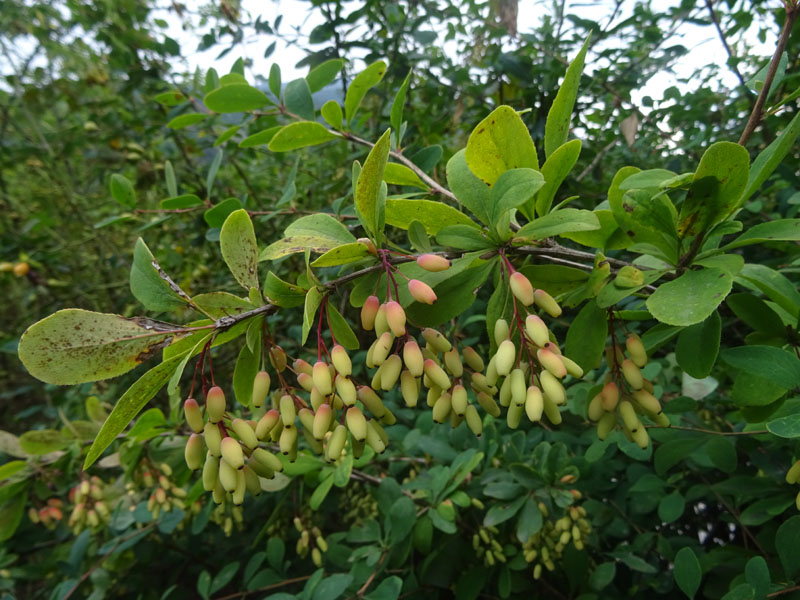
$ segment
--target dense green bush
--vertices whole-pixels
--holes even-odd
[[[325,22],[298,42],[308,48],[308,76],[285,82],[278,65],[257,75],[243,58],[229,72],[174,73],[168,63],[181,49],[161,33],[148,2],[126,3],[2,4],[3,48],[12,70],[0,91],[4,127],[0,241],[9,309],[0,319],[4,353],[0,481],[0,589],[18,598],[300,598],[499,597],[584,598],[654,597],[761,598],[798,592],[797,502],[800,368],[799,222],[794,163],[800,122],[796,109],[795,4],[680,2],[670,9],[643,4],[598,24],[556,6],[534,31],[516,33],[515,4],[365,2],[353,11],[338,3],[313,4]],[[734,47],[727,65],[696,72],[710,84],[633,107],[630,93],[687,52],[671,36],[688,23],[704,23]],[[225,2],[198,11],[201,46],[234,53],[249,34],[288,38],[278,19],[269,23]],[[773,59],[750,56],[741,31],[780,32]],[[719,69],[732,69],[742,85],[732,90],[718,87]],[[314,106],[320,89],[333,98]]]

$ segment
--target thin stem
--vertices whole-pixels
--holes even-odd
[[[219,597],[213,600],[232,600],[238,598],[244,598],[252,594],[263,592],[293,584],[302,582],[310,579],[311,575],[307,575],[290,579],[286,579],[280,582],[252,590],[239,591],[228,595]]]
[[[737,436],[760,435],[771,433],[767,430],[739,431],[733,431],[729,432],[712,430],[708,429],[672,425],[668,428],[657,425],[645,425],[646,428],[661,429],[669,429],[686,431],[698,433],[710,434],[724,436]]]

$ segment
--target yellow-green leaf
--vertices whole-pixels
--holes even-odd
[[[283,152],[309,146],[317,145],[335,139],[339,139],[339,136],[331,132],[322,124],[312,121],[302,121],[289,124],[282,128],[272,136],[268,146],[269,150],[276,152]]]
[[[235,279],[246,289],[259,288],[259,283],[257,267],[258,259],[258,247],[252,222],[246,210],[240,209],[228,215],[220,231],[220,247],[223,258],[228,266]]]

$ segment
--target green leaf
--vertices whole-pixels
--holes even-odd
[[[693,599],[699,589],[702,577],[702,571],[700,563],[692,549],[687,546],[677,552],[674,563],[673,574],[677,585],[686,596]]]
[[[261,336],[259,330],[256,343],[253,350],[245,343],[240,351],[234,368],[233,379],[233,388],[235,397],[238,402],[244,406],[249,406],[252,400],[254,379],[260,369],[261,359]]]
[[[663,284],[648,298],[646,304],[654,318],[663,323],[679,326],[686,326],[701,322],[708,318],[725,298],[732,287],[732,278],[728,273],[716,268],[687,271],[676,279]]]
[[[523,544],[527,542],[530,537],[541,530],[543,523],[543,517],[535,501],[529,496],[523,506],[518,522],[516,530],[517,540]]]
[[[178,116],[170,120],[165,126],[171,129],[182,129],[200,122],[206,119],[209,115],[202,113],[187,113]]]
[[[642,275],[641,285],[636,285],[632,286],[626,285],[622,286],[618,283],[616,278],[608,282],[602,289],[596,298],[598,306],[603,308],[607,308],[634,294],[639,290],[653,283],[663,276],[668,271],[652,269],[641,271]],[[619,270],[616,275],[619,276]]]
[[[31,375],[45,382],[60,385],[69,385],[111,378],[129,371],[172,341],[181,332],[169,325],[144,318],[127,319],[117,315],[92,312],[79,309],[66,309],[57,312],[31,326],[22,336],[18,350],[19,357]]]
[[[182,209],[195,207],[203,205],[203,201],[197,196],[193,194],[186,194],[184,195],[176,196],[165,199],[160,202],[160,208],[170,210],[175,209]]]
[[[498,503],[489,508],[484,518],[484,526],[489,527],[497,525],[511,519],[522,507],[528,498],[527,496],[522,496],[509,503]]]
[[[600,224],[594,212],[588,210],[565,208],[540,217],[522,227],[515,235],[514,241],[518,243],[527,243],[566,233],[595,230],[600,228]]]
[[[177,90],[161,93],[153,97],[154,101],[165,106],[172,107],[178,105],[187,100],[184,94]]]
[[[206,180],[206,186],[207,196],[210,197],[215,180],[222,161],[223,155],[224,154],[222,149],[218,149],[210,166],[209,169]],[[208,221],[207,216],[206,219]]]
[[[395,133],[396,138],[396,146],[400,147],[402,141],[400,138],[400,132],[403,121],[403,111],[407,93],[410,83],[412,72],[410,69],[396,94],[391,107],[390,116],[390,124]]]
[[[772,403],[781,397],[786,393],[787,389],[778,385],[771,381],[753,373],[741,372],[736,375],[733,387],[730,394],[731,400],[738,406],[744,407],[749,406],[766,406]]]
[[[745,264],[737,276],[736,281],[750,287],[754,285],[774,302],[795,318],[800,317],[800,292],[795,284],[779,272],[761,264]]]
[[[761,556],[753,556],[747,563],[745,567],[745,574],[747,581],[755,590],[755,597],[759,600],[763,600],[769,591],[771,581],[769,569],[765,559]]]
[[[239,144],[239,148],[246,148],[255,147],[263,145],[269,145],[277,133],[293,125],[304,125],[308,122],[300,122],[285,126],[277,125],[252,134],[242,140]],[[285,139],[284,143],[288,143]]]
[[[259,289],[258,268],[258,248],[253,224],[246,210],[240,209],[230,214],[225,221],[220,232],[220,249],[224,260],[237,282],[248,290],[252,288]]]
[[[223,588],[230,583],[238,571],[240,564],[238,561],[234,561],[223,566],[213,578],[209,591],[210,595],[212,595]]]
[[[234,83],[216,89],[208,93],[204,99],[204,103],[208,109],[218,113],[233,113],[258,110],[271,103],[264,93],[246,83]]]
[[[330,329],[337,342],[349,350],[356,350],[360,347],[359,342],[357,337],[348,323],[335,307],[329,301],[326,305],[327,313]]]
[[[720,248],[721,251],[727,251],[743,246],[771,241],[796,241],[800,240],[800,219],[780,219],[759,224],[749,227],[747,231],[731,242]]]
[[[13,496],[8,500],[0,504],[0,542],[4,542],[12,537],[20,524],[23,516],[28,497],[27,490]]]
[[[310,70],[305,79],[307,83],[311,93],[317,92],[334,81],[336,77],[340,72],[344,64],[345,60],[336,58],[325,61]]]
[[[768,422],[766,426],[769,431],[773,434],[783,438],[795,438],[800,437],[800,414],[794,414],[782,417],[781,417]]]
[[[268,79],[268,86],[273,95],[278,99],[280,99],[282,86],[281,77],[281,70],[279,64],[273,63],[270,68]]]
[[[138,238],[133,252],[133,262],[130,273],[130,289],[134,296],[148,311],[171,311],[183,306],[187,301],[189,297],[182,297],[178,292],[179,288],[174,284],[170,285],[171,281],[158,264],[142,238]]]
[[[309,501],[309,505],[312,510],[317,510],[325,499],[333,485],[334,479],[332,472],[320,482],[314,490]]]
[[[320,144],[335,139],[339,139],[339,136],[331,132],[323,125],[314,121],[304,121],[288,124],[273,135],[268,145],[268,149],[274,152],[284,152],[301,148]]]
[[[424,183],[414,171],[405,165],[394,163],[387,163],[384,173],[384,181],[390,184],[405,186],[412,186],[427,190],[428,186]]]
[[[786,578],[791,579],[800,571],[800,553],[797,552],[797,541],[800,536],[800,515],[795,515],[786,520],[778,529],[775,538],[775,547],[778,553]]]
[[[670,523],[678,519],[683,514],[685,507],[685,499],[677,490],[668,495],[662,497],[658,506],[658,517],[665,523]]]
[[[386,71],[386,63],[382,61],[376,61],[370,65],[356,76],[347,88],[345,99],[345,108],[346,124],[349,127],[367,91],[381,81]]]
[[[301,78],[289,82],[284,89],[283,94],[285,107],[290,112],[307,121],[313,122],[315,118],[314,104],[308,82],[305,79]]]
[[[390,148],[390,132],[388,128],[371,150],[358,176],[355,191],[355,205],[358,212],[360,221],[369,234],[376,238],[381,233],[380,216],[382,209],[380,205],[381,188]]]
[[[237,198],[228,198],[215,205],[204,213],[204,219],[210,228],[221,228],[226,218],[233,212],[242,208],[242,202]]]
[[[580,365],[587,372],[598,367],[602,360],[608,332],[607,312],[603,309],[598,307],[594,300],[589,300],[574,319],[567,332],[565,350],[565,354]]]
[[[465,151],[466,163],[473,174],[491,187],[505,171],[518,168],[527,168],[538,170],[538,160],[535,147],[527,128],[519,115],[513,108],[504,105],[497,108],[475,127],[470,136]]]
[[[253,309],[256,307],[247,300],[226,292],[212,292],[195,296],[192,301],[211,317],[217,319],[226,316],[233,316]]]
[[[16,474],[21,471],[27,466],[27,462],[22,460],[16,460],[5,463],[0,467],[0,482],[1,482],[12,477]]]
[[[703,379],[710,374],[717,358],[720,344],[722,321],[718,312],[714,311],[710,316],[700,323],[695,324],[682,330],[678,336],[676,348],[676,358],[679,366],[687,373],[695,379]]]
[[[302,305],[305,300],[306,290],[301,287],[282,280],[270,271],[267,276],[264,286],[264,293],[269,303],[282,307],[288,308]]]
[[[436,235],[436,240],[440,245],[469,251],[478,250],[485,250],[493,247],[494,243],[489,239],[479,230],[473,226],[463,225],[453,225],[442,228]]]
[[[593,590],[599,591],[605,588],[613,582],[616,574],[616,564],[613,562],[606,562],[598,565],[591,574],[589,584]]]
[[[711,436],[705,446],[705,451],[712,464],[718,469],[726,473],[733,473],[736,471],[738,460],[736,448],[729,438],[718,436]]]
[[[623,167],[618,173],[626,172],[626,176],[617,183],[616,188],[620,191],[625,191],[633,189],[661,189],[664,183],[672,180],[676,177],[676,173],[663,169],[651,169],[640,172],[638,168],[630,167]],[[611,186],[614,187],[614,182]]]
[[[315,588],[311,600],[334,600],[342,596],[353,581],[353,576],[349,574],[337,573],[324,578]]]
[[[20,447],[27,453],[33,455],[42,455],[59,450],[65,447],[69,444],[69,440],[65,439],[60,431],[52,429],[44,429],[42,430],[34,430],[23,433],[19,438]]]
[[[398,544],[404,540],[411,532],[414,526],[416,519],[416,508],[414,502],[409,498],[402,495],[392,503],[388,516],[388,522],[390,526],[388,530],[389,539],[392,544]]]
[[[83,466],[84,470],[88,469],[125,428],[157,392],[164,386],[183,357],[179,355],[171,358],[152,368],[135,381],[117,402],[109,416],[106,420],[88,452]]]
[[[407,231],[410,244],[417,251],[423,253],[429,253],[433,251],[426,229],[419,221],[414,220],[409,225]]]
[[[709,147],[703,155],[693,179],[691,187],[681,207],[678,231],[681,236],[694,235],[708,231],[712,226],[726,218],[735,208],[741,195],[747,184],[750,161],[748,152],[743,146],[730,142],[717,142]]]
[[[354,243],[356,239],[343,224],[327,213],[318,213],[300,218],[287,227],[284,233],[285,237],[264,249],[259,256],[259,261],[272,260],[295,253],[305,252],[306,248],[310,248],[312,252],[323,254],[344,244]]]
[[[721,358],[727,363],[738,370],[754,374],[769,380],[775,384],[785,388],[790,389],[800,386],[800,360],[791,352],[776,347],[752,345],[724,349],[721,353]]]
[[[752,328],[771,336],[782,337],[786,335],[786,329],[780,317],[764,300],[748,293],[732,293],[726,298],[726,302],[735,315]]]
[[[218,136],[213,145],[215,148],[223,144],[232,138],[240,129],[241,125],[234,125],[225,130],[223,133]]]
[[[344,118],[342,109],[338,102],[334,100],[329,100],[321,107],[321,115],[326,122],[334,129],[339,130],[342,128]]]
[[[462,225],[469,226],[474,229],[478,227],[467,215],[450,206],[438,201],[411,199],[386,199],[386,223],[402,229],[407,229],[413,221],[417,221],[423,225],[427,234],[435,237],[442,228],[454,225]]]
[[[544,185],[545,181],[541,173],[535,170],[527,168],[520,168],[507,171],[500,175],[491,190],[489,218],[492,225],[497,225],[503,215],[510,209],[519,207],[529,201],[533,201],[536,194]]]
[[[535,215],[542,216],[550,212],[554,198],[560,186],[566,177],[571,171],[577,161],[581,151],[581,141],[576,139],[568,142],[560,146],[550,155],[542,166],[541,171],[545,184],[539,191],[534,200],[528,203],[525,208],[526,215],[532,220]]]
[[[548,113],[545,128],[545,154],[549,157],[560,147],[566,143],[569,133],[572,113],[577,96],[581,74],[583,70],[585,57],[591,36],[588,36],[580,51],[568,67],[563,81]]]
[[[354,242],[341,245],[328,251],[311,263],[311,267],[325,267],[336,266],[355,262],[369,255],[369,252],[366,246],[360,242]]]
[[[403,584],[403,580],[397,576],[391,576],[382,580],[378,586],[370,593],[364,596],[365,600],[398,600]],[[412,526],[414,522],[412,518],[411,522]]]
[[[119,174],[112,174],[110,181],[110,192],[114,200],[120,204],[128,208],[133,208],[136,203],[135,191],[130,181],[125,177]]]
[[[744,204],[763,184],[781,163],[792,148],[800,132],[800,114],[798,112],[775,140],[756,157],[750,169],[746,188],[734,206],[734,210]]]
[[[678,253],[677,214],[673,205],[665,193],[659,193],[654,196],[647,190],[631,190],[620,196],[609,196],[609,203],[614,217],[620,228],[630,239],[635,244],[645,244],[651,246],[660,251],[660,258],[672,264],[676,262]]]
[[[558,265],[526,265],[519,270],[531,281],[534,288],[542,288],[552,295],[557,296],[581,286],[586,282],[589,277],[589,273],[579,269]]]
[[[304,315],[303,320],[301,344],[305,344],[309,334],[314,324],[316,313],[322,301],[323,295],[316,287],[313,287],[307,291],[304,306]]]
[[[484,224],[490,224],[489,211],[491,207],[491,190],[478,178],[472,172],[469,168],[466,161],[466,150],[460,150],[447,162],[446,171],[448,185],[456,198]]]

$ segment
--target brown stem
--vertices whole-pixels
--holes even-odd
[[[368,578],[363,585],[356,593],[357,597],[361,598],[369,587],[372,582],[379,571],[381,566],[385,560],[388,552],[387,550],[384,550],[374,570]]]
[[[745,146],[753,133],[762,120],[764,107],[780,62],[781,57],[785,49],[798,13],[798,7],[795,0],[785,1],[786,18],[765,78],[763,86],[756,101],[744,130],[738,142],[741,146]]]
[[[252,590],[239,591],[228,595],[219,597],[213,600],[231,600],[237,598],[244,598],[251,594],[263,592],[308,580],[312,576],[310,575],[287,579],[280,582]]]

